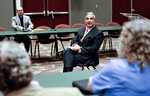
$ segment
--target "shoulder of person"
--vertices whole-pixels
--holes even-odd
[[[12,19],[16,19],[17,17],[18,16],[13,16]]]
[[[26,15],[22,15],[26,18],[30,18],[30,17]]]
[[[123,58],[119,58],[117,59],[111,59],[109,62],[110,65],[116,68],[122,69],[123,67],[123,69],[127,67],[128,65],[129,64],[127,59]]]

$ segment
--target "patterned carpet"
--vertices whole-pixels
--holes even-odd
[[[63,58],[60,54],[60,56],[56,58],[56,53],[52,52],[52,57],[51,54],[51,44],[40,44],[40,53],[41,57],[39,60],[37,54],[36,57],[32,56],[31,57],[32,65],[31,67],[33,71],[33,74],[36,75],[52,74],[57,73],[62,73],[63,69]],[[116,44],[117,46],[117,40],[119,39],[112,39],[113,43],[112,46],[113,44],[113,50],[109,51],[108,48],[108,42],[107,42],[105,50],[102,50],[102,45],[99,50],[99,65],[95,68],[100,69],[106,65],[109,61],[110,59],[114,59],[117,58],[117,54],[115,50]],[[66,41],[65,43],[64,41],[65,48],[69,47],[70,43],[71,42]],[[35,42],[36,41],[32,41],[32,50],[34,54]],[[81,70],[81,67],[76,67],[72,70],[75,71]],[[57,48],[61,51],[62,49],[62,47],[59,41],[58,43],[59,47]],[[88,70],[86,67],[84,70]],[[92,67],[89,69],[93,69]]]

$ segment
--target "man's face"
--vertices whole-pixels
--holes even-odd
[[[95,20],[93,15],[87,15],[85,18],[85,23],[88,28],[92,28],[95,24]]]
[[[24,13],[23,9],[22,8],[18,8],[17,11],[18,16],[22,16]]]

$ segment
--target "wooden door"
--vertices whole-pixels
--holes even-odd
[[[68,5],[68,0],[23,0],[23,6],[25,15],[27,15],[31,17],[31,21],[32,21],[34,25],[34,29],[35,28],[39,26],[48,26],[52,28],[53,28],[53,24],[52,13],[54,14],[54,27],[59,24],[69,24],[69,20]]]

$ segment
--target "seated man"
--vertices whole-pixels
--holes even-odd
[[[103,34],[95,25],[96,20],[95,22],[95,20],[96,18],[93,12],[88,12],[85,17],[85,21],[86,27],[84,28],[79,29],[73,44],[72,46],[66,49],[66,51],[65,51],[63,56],[64,66],[63,72],[65,72],[72,71],[74,66],[76,66],[78,64],[86,64],[95,66],[99,64],[98,53],[98,51],[103,41],[104,37],[103,38]]]
[[[63,87],[59,88],[44,88],[39,85],[37,81],[31,81],[33,75],[30,67],[31,65],[30,57],[23,46],[13,41],[4,41],[0,42],[0,80],[0,91],[2,92],[3,96],[82,96],[81,92],[76,88],[67,88]],[[55,80],[54,83],[56,83]]]
[[[140,20],[138,19],[133,21],[129,22],[124,26],[118,41],[119,45],[117,49],[118,57],[117,59],[113,59],[97,73],[94,76],[90,77],[88,84],[88,89],[95,94],[102,94],[102,96],[150,96],[150,81],[149,83],[150,77],[150,29],[150,22],[145,20]]]
[[[12,25],[11,23],[12,28],[16,31],[23,31],[24,29],[28,30],[32,30],[33,26],[33,25],[31,21],[29,16],[22,15],[24,14],[23,8],[22,7],[18,7],[20,8],[17,8],[17,15],[14,17],[12,17]],[[29,47],[31,43],[30,38],[29,36],[25,35],[20,35],[16,37],[15,36],[15,41],[19,42],[19,43],[23,42],[25,46],[27,52],[29,52]]]

